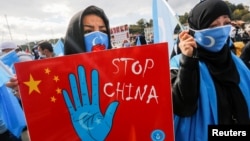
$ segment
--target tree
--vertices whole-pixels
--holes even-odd
[[[187,21],[188,17],[188,15],[189,15],[186,11],[185,14],[181,16],[179,16],[179,20],[181,24],[182,23],[183,24],[189,22]]]
[[[241,19],[244,21],[249,22],[250,22],[250,13],[245,14],[244,17],[243,15]]]
[[[142,18],[142,19],[139,20],[135,23],[137,24],[133,24],[129,26],[129,33],[134,34],[139,33],[143,34],[144,32],[144,28],[148,27],[152,27],[153,25],[153,21],[151,18],[148,23],[147,20]]]

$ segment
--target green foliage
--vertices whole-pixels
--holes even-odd
[[[185,24],[183,23],[187,23],[188,15],[190,15],[186,12],[185,14],[179,17],[179,19],[180,23]]]
[[[153,21],[151,18],[148,22],[146,19],[141,19],[136,22],[138,24],[131,24],[129,27],[129,33],[134,34],[138,33],[143,34],[144,32],[144,28],[148,27],[152,27],[153,25]]]
[[[250,13],[245,14],[244,17],[243,15],[241,19],[244,21],[250,22]]]

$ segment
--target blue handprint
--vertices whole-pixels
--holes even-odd
[[[99,83],[98,72],[95,70],[92,71],[92,101],[90,104],[85,74],[85,70],[82,66],[78,66],[78,78],[79,82],[80,90],[79,92],[78,89],[76,78],[74,74],[69,74],[69,80],[74,101],[75,105],[75,109],[72,104],[67,91],[63,89],[63,94],[65,102],[66,102],[73,126],[81,140],[88,141],[104,141],[106,137],[110,131],[112,124],[113,117],[118,105],[118,102],[113,102],[108,106],[107,110],[104,115],[100,112],[99,99]],[[80,98],[82,98],[82,105],[80,99]],[[80,91],[81,95],[80,97],[79,93]]]

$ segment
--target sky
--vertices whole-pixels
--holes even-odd
[[[77,12],[85,8],[90,5],[95,5],[103,9],[109,19],[111,27],[127,24],[136,24],[137,21],[143,18],[149,21],[152,17],[152,0],[0,0],[0,43],[6,41],[13,41],[20,45],[29,42],[34,41],[47,40],[57,38],[64,38],[68,24],[71,17]],[[192,7],[201,0],[168,0],[169,4],[172,8],[178,15],[182,15],[186,12],[189,12]],[[242,4],[250,6],[250,0],[229,0],[230,3],[237,4],[242,3]]]

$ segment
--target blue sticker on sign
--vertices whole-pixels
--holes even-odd
[[[165,137],[165,133],[161,130],[155,130],[151,133],[151,137],[152,141],[164,141]]]

